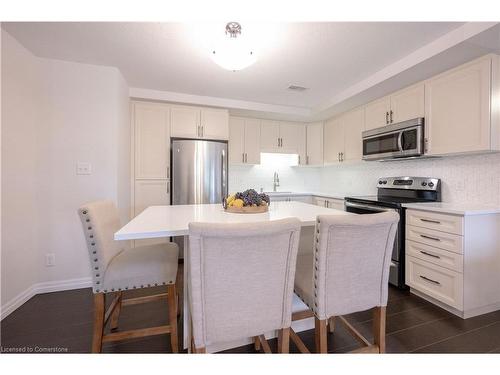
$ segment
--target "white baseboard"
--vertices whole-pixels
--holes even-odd
[[[1,307],[0,316],[0,320],[2,320],[34,296],[38,294],[60,291],[92,287],[92,281],[91,277],[85,277],[83,278],[78,278],[65,280],[44,282],[38,283],[32,285],[3,305]]]

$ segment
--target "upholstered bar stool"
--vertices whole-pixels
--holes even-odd
[[[122,242],[114,240],[114,233],[121,228],[117,209],[112,201],[97,201],[83,205],[78,211],[83,225],[83,229],[89,252],[93,282],[94,302],[94,326],[92,348],[93,353],[101,352],[103,343],[146,336],[170,333],[171,348],[174,353],[178,353],[176,279],[178,264],[178,246],[174,243],[170,243],[138,247],[130,249],[124,248]],[[167,299],[169,324],[160,326],[124,331],[117,331],[120,312],[122,306],[154,301],[160,299]],[[134,289],[152,287],[166,285],[167,293],[135,298],[122,299],[122,292]],[[105,310],[105,297],[114,293],[114,298],[107,310]],[[109,320],[112,333],[104,334],[105,327]]]
[[[399,216],[391,211],[377,214],[344,216],[318,216],[315,235],[314,254],[298,256],[295,283],[295,292],[308,306],[311,310],[310,314],[295,314],[298,320],[310,316],[315,316],[315,332],[316,352],[327,353],[327,325],[332,333],[336,316],[363,346],[358,352],[385,352],[385,326],[389,271],[391,258]],[[373,330],[374,334],[374,343],[372,344],[341,316],[348,314],[366,310],[374,308]],[[299,348],[307,350],[296,334],[292,330],[291,338]]]
[[[204,353],[208,345],[227,342],[243,338],[253,338],[258,351],[261,347],[267,354],[271,351],[263,333],[278,329],[278,352],[287,354],[289,346],[289,330],[291,323],[291,313],[296,261],[300,232],[300,221],[291,218],[270,222],[235,224],[221,224],[193,223],[189,224],[188,275],[189,300],[191,311],[192,335],[192,352]]]

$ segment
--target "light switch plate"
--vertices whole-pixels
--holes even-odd
[[[87,162],[78,162],[77,165],[76,170],[76,174],[79,175],[90,175],[92,172],[91,164]]]

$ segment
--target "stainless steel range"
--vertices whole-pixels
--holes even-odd
[[[370,214],[387,211],[394,211],[399,213],[400,217],[392,258],[389,282],[394,285],[400,288],[405,288],[405,208],[401,205],[405,203],[424,202],[432,202],[441,200],[441,186],[440,179],[421,177],[389,177],[379,179],[377,186],[377,196],[345,197],[345,205],[346,211],[361,214]]]

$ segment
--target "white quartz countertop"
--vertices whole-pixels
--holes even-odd
[[[455,203],[432,202],[427,202],[425,203],[411,203],[403,204],[404,207],[411,209],[416,209],[421,210],[438,212],[465,216],[470,215],[500,214],[500,207],[493,205],[478,204],[466,203],[461,203],[453,204]]]
[[[344,194],[335,193],[313,192],[300,192],[282,191],[279,191],[275,192],[264,192],[267,194],[271,197],[276,196],[286,196],[284,197],[293,196],[316,196],[334,199],[341,199],[343,200],[346,195]]]
[[[299,219],[304,227],[314,225],[318,215],[353,215],[347,212],[300,202],[271,202],[268,212],[256,214],[238,214],[225,212],[221,204],[180,205],[168,206],[150,206],[114,234],[115,240],[127,240],[181,236],[187,235],[189,222],[235,223],[242,223],[277,220],[285,218],[295,217]]]

